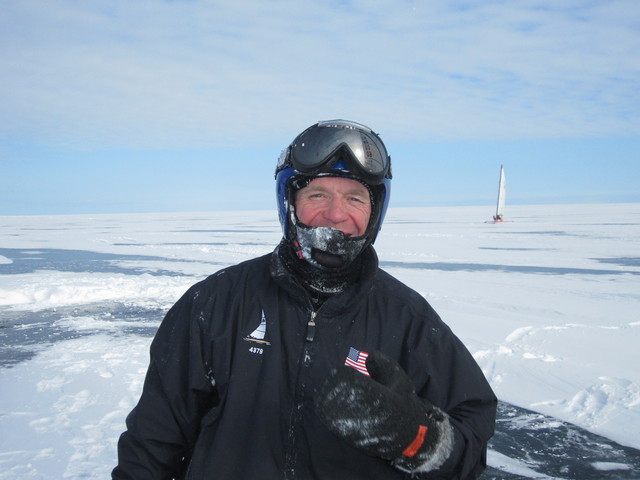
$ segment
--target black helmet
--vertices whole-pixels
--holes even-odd
[[[298,251],[299,257],[303,256],[313,264],[322,268],[329,266],[323,262],[317,265],[308,249],[313,248],[314,237],[324,236],[326,245],[327,230],[331,230],[334,238],[331,254],[343,258],[337,262],[336,266],[348,263],[367,246],[374,242],[387,210],[390,194],[391,167],[390,158],[384,144],[378,135],[365,125],[345,120],[321,121],[304,130],[281,154],[275,171],[279,219],[285,236]],[[293,194],[318,176],[335,176],[355,179],[367,186],[371,195],[372,210],[366,233],[360,237],[349,237],[333,229],[319,228],[311,228],[299,222],[295,214]]]

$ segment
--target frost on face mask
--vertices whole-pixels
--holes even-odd
[[[303,257],[311,264],[318,267],[331,269],[345,266],[352,262],[362,250],[366,242],[366,236],[354,237],[349,236],[339,230],[329,227],[311,227],[301,223],[297,223],[297,238]]]

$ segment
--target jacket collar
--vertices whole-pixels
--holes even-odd
[[[366,298],[367,294],[372,287],[378,267],[378,258],[373,246],[368,246],[361,254],[361,260],[360,271],[355,282],[350,282],[344,291],[329,295],[322,306],[323,314],[335,315],[343,312],[351,308]],[[271,275],[275,282],[282,288],[297,302],[308,308],[312,308],[311,295],[304,284],[282,259],[280,248],[290,248],[287,242],[284,238],[271,255]]]

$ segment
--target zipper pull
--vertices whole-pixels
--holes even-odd
[[[312,310],[311,316],[308,322],[307,326],[307,330],[306,341],[309,342],[313,342],[315,334],[315,322],[316,312]]]

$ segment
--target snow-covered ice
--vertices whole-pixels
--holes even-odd
[[[222,267],[272,251],[281,235],[275,211],[166,214],[45,216],[0,217],[0,328],[4,358],[14,355],[0,370],[0,479],[107,478],[115,462],[117,438],[141,388],[152,333],[165,311],[190,285]],[[510,206],[504,224],[484,223],[492,214],[492,207],[466,207],[390,209],[376,244],[382,267],[423,294],[472,352],[501,400],[567,421],[627,446],[640,447],[640,246],[640,204],[597,205]],[[534,476],[529,466],[491,451],[489,461],[521,476]],[[593,467],[602,471],[630,468],[623,464],[594,462]],[[7,339],[19,339],[19,345],[7,345]]]

